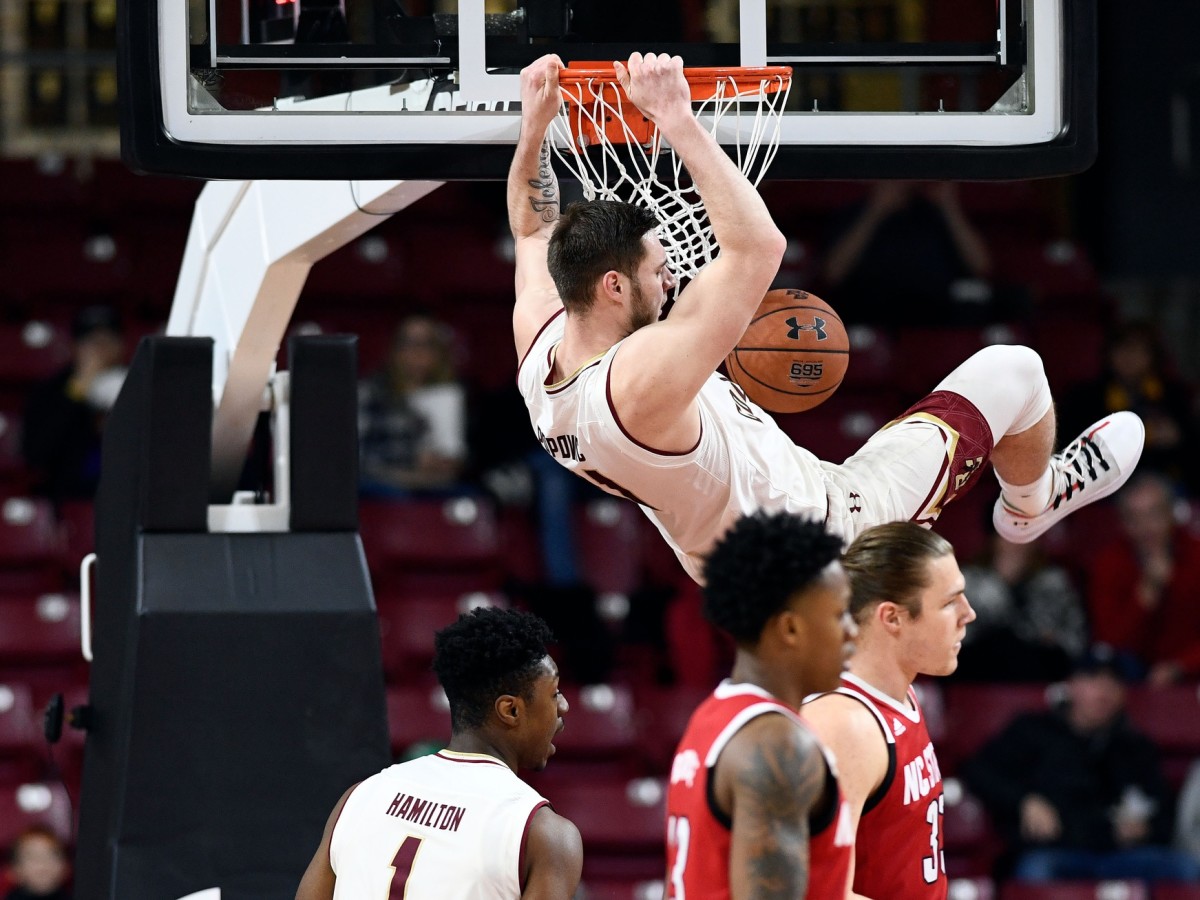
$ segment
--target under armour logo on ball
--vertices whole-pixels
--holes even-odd
[[[821,342],[827,338],[827,334],[825,330],[826,321],[822,318],[818,316],[813,316],[813,324],[800,324],[795,316],[786,319],[786,324],[790,326],[788,334],[788,339],[798,340],[800,331],[812,331],[816,333],[816,339]]]

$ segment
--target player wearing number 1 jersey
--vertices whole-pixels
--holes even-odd
[[[732,674],[693,714],[674,756],[667,796],[668,900],[766,900],[770,898],[839,900],[846,895],[853,839],[848,808],[839,790],[835,762],[796,712],[807,692],[833,688],[853,646],[855,627],[848,611],[849,586],[838,560],[841,542],[821,525],[786,513],[758,513],[738,521],[716,545],[706,564],[705,612],[709,619],[736,639],[737,653]]]
[[[842,788],[850,805],[856,831],[852,897],[876,900],[946,900],[948,886],[942,850],[944,802],[940,769],[912,683],[918,675],[948,675],[954,671],[967,624],[976,617],[964,593],[964,580],[948,541],[911,523],[895,523],[868,529],[850,545],[843,560],[852,589],[851,609],[859,628],[859,645],[839,688],[806,702],[802,713],[838,758]]]
[[[472,612],[437,634],[434,668],[450,702],[453,736],[446,750],[390,767],[350,788],[334,808],[317,851],[295,895],[300,900],[571,900],[581,877],[582,847],[578,830],[514,773],[519,768],[542,768],[554,751],[553,738],[562,727],[567,705],[559,691],[557,671],[545,648],[551,637],[543,621],[527,613],[483,608]]]

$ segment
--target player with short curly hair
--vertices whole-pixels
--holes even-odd
[[[436,634],[434,668],[451,707],[452,739],[445,750],[390,767],[347,790],[331,813],[320,845],[300,884],[296,900],[341,900],[402,895],[410,900],[457,900],[485,896],[498,899],[570,900],[579,884],[582,866],[582,846],[578,830],[514,773],[520,768],[542,769],[554,751],[553,740],[569,708],[558,687],[558,671],[546,648],[553,638],[547,625],[532,613],[486,608],[472,611]]]
[[[857,633],[848,611],[849,586],[839,561],[841,541],[821,524],[788,513],[756,513],[738,520],[714,547],[705,567],[705,615],[733,636],[738,646],[733,672],[692,715],[674,758],[668,792],[668,898],[695,900],[766,895],[758,890],[770,886],[771,896],[841,898],[846,892],[853,839],[848,808],[841,795],[833,762],[796,712],[807,693],[834,688]]]
[[[453,731],[457,733],[481,727],[485,722],[496,697],[507,693],[531,699],[534,684],[542,673],[548,645],[554,640],[549,628],[538,616],[522,612],[480,607],[434,635],[435,652],[432,667],[449,701]]]

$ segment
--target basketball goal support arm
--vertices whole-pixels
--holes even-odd
[[[264,393],[274,370],[276,356],[311,266],[438,187],[442,181],[325,182],[316,181],[209,182],[197,199],[167,327],[168,336],[205,336],[214,339],[212,387],[214,406],[211,503],[228,503],[238,483],[259,412],[264,408]]]

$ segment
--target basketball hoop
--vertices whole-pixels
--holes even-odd
[[[665,148],[655,125],[634,106],[617,81],[613,68],[583,66],[563,68],[558,75],[564,105],[551,127],[551,146],[560,160],[581,183],[586,199],[617,199],[649,207],[660,221],[659,232],[677,275],[690,278],[715,257],[715,244],[701,199],[683,174],[683,163],[667,144]],[[735,162],[746,178],[757,187],[774,157],[780,141],[780,124],[791,83],[791,67],[685,68],[696,116],[722,144],[733,147]]]

